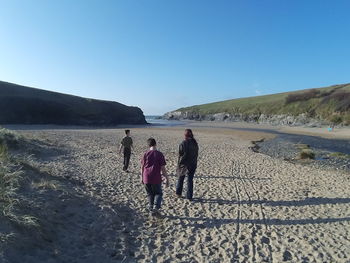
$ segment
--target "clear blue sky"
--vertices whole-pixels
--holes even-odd
[[[180,107],[228,99],[317,87],[350,82],[350,1],[346,0],[244,0],[240,1],[230,0],[207,1],[203,0],[126,0],[122,1],[60,0],[0,0],[0,80],[86,97],[110,100],[141,107],[145,114],[161,114]]]

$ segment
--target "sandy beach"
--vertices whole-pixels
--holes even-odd
[[[132,128],[135,151],[131,158],[130,174],[122,172],[122,157],[117,152],[124,129],[23,130],[19,132],[27,137],[44,142],[42,150],[33,156],[36,166],[62,181],[66,185],[59,195],[46,200],[48,206],[40,214],[46,216],[44,223],[50,240],[18,245],[22,250],[21,255],[15,256],[15,248],[7,253],[8,257],[12,256],[13,262],[350,262],[350,174],[343,171],[322,170],[316,167],[294,164],[249,150],[252,141],[274,136],[266,133],[202,128],[192,128],[200,146],[198,170],[195,175],[194,198],[192,202],[174,197],[176,178],[175,174],[178,144],[182,141],[183,128]],[[142,154],[147,150],[146,139],[153,136],[158,142],[158,149],[165,154],[171,187],[164,189],[163,220],[150,217],[146,209],[147,199],[143,185],[139,182],[139,165]]]

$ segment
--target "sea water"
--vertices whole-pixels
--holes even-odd
[[[174,120],[170,120],[162,119],[161,116],[153,115],[148,115],[144,117],[146,117],[146,121],[153,126],[165,126],[169,127],[178,126],[184,125],[185,123],[184,121]]]

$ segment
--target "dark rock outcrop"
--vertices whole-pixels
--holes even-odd
[[[127,106],[116,102],[91,99],[32,88],[27,87],[0,81],[0,124],[48,124],[71,125],[97,125],[108,126],[122,124],[146,124],[145,116],[140,108]]]

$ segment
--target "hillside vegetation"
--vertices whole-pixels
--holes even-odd
[[[191,116],[203,116],[221,113],[225,113],[233,115],[239,114],[260,116],[261,115],[282,115],[297,116],[301,114],[305,114],[309,117],[327,121],[332,123],[350,125],[350,84],[343,84],[323,88],[313,89],[269,95],[245,98],[235,99],[212,103],[182,108],[175,111],[185,113]]]
[[[0,81],[0,124],[49,124],[72,125],[106,125],[129,124],[146,124],[145,118],[141,110],[137,107],[131,107],[112,101],[105,101],[85,98],[37,89]]]

